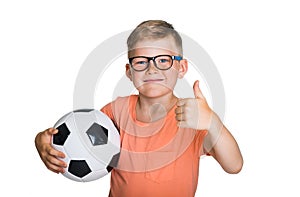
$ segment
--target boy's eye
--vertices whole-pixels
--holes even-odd
[[[132,63],[135,65],[146,65],[148,62],[149,61],[145,58],[137,58],[133,59]]]
[[[143,65],[147,64],[147,61],[137,61],[139,62],[135,62],[135,64],[139,65]]]
[[[163,59],[159,59],[158,62],[161,63],[169,63],[170,61],[170,59],[166,58],[161,58]]]
[[[168,62],[168,60],[166,59],[161,59],[160,62],[163,63]]]

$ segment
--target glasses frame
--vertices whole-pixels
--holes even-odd
[[[144,71],[148,69],[150,65],[150,61],[152,60],[154,64],[155,67],[160,70],[169,70],[173,65],[174,60],[181,61],[183,58],[180,56],[164,55],[158,55],[153,57],[141,56],[137,56],[129,58],[127,59],[129,59],[129,63],[132,69],[136,71],[140,72]],[[159,68],[156,63],[155,59],[159,57],[163,57],[161,56],[166,56],[170,57],[172,61],[170,67],[163,69]],[[140,70],[135,69],[132,64],[132,62],[134,58],[146,58],[148,60],[147,65],[144,69]]]

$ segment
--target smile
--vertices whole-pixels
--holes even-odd
[[[160,82],[164,80],[165,79],[146,79],[142,81],[145,82],[149,82],[147,83],[156,82]]]

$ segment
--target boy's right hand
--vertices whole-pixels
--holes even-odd
[[[39,132],[36,136],[35,141],[35,145],[40,156],[42,160],[48,169],[56,173],[64,173],[64,168],[68,165],[63,161],[58,158],[64,158],[65,156],[63,152],[59,151],[52,147],[51,142],[52,136],[58,132],[58,130],[53,128],[49,128],[42,132]]]

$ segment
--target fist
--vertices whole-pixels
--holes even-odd
[[[177,125],[180,127],[190,128],[198,130],[208,130],[210,127],[212,116],[212,111],[208,105],[208,104],[199,87],[199,82],[200,81],[196,80],[193,86],[193,90],[195,98],[188,98],[180,99],[177,103],[177,108],[175,109],[176,119],[178,121]]]

